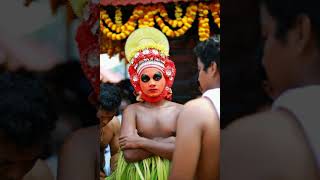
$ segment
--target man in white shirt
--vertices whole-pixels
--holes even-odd
[[[171,180],[175,179],[179,180],[180,179],[188,180],[195,179],[219,179],[220,133],[220,53],[220,40],[218,36],[214,36],[205,41],[198,44],[194,50],[197,56],[199,75],[198,81],[202,92],[204,93],[202,97],[191,101],[185,104],[183,111],[180,114],[178,121],[177,129],[176,146],[174,154],[170,178]]]

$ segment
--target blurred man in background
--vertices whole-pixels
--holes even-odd
[[[49,97],[42,83],[38,80],[30,76],[11,73],[2,73],[0,76],[0,179],[9,180],[52,180],[53,178],[48,167],[40,158],[43,154],[47,146],[50,142],[50,134],[54,127],[56,116],[49,101]]]
[[[108,172],[115,167],[119,146],[118,139],[120,131],[120,123],[115,116],[120,105],[121,99],[119,89],[110,84],[101,84],[99,106],[97,116],[100,120],[100,125],[96,125],[80,129],[74,132],[65,142],[62,148],[59,159],[58,180],[67,180],[71,179],[84,180],[95,180],[100,178],[104,179],[106,175],[104,171],[105,168]],[[110,145],[111,155],[111,159],[108,159],[106,163],[104,160],[104,152],[108,144]]]
[[[260,11],[261,33],[263,45],[263,64],[266,71],[268,82],[272,90],[271,96],[274,100],[271,110],[239,119],[223,131],[221,140],[222,144],[221,151],[221,180],[241,179],[252,180],[258,179],[289,180],[299,180],[304,179],[315,180],[320,178],[320,149],[319,130],[320,126],[319,115],[320,83],[320,29],[319,0],[307,0],[302,2],[297,0],[260,0],[259,7]]]

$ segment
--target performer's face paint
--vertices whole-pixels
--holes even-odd
[[[160,95],[161,95],[165,88],[166,82],[162,72],[156,68],[146,68],[141,72],[140,79],[140,84],[142,92],[149,97],[156,97]]]

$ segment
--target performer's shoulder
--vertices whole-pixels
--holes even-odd
[[[182,110],[183,106],[184,105],[174,102],[169,101],[167,102],[171,105],[170,106],[177,108],[178,110]]]
[[[134,103],[129,105],[128,105],[125,110],[126,111],[136,111],[139,106],[140,108],[141,104],[142,103]]]
[[[132,104],[131,104],[127,106],[124,110],[123,115],[126,116],[126,115],[133,116],[135,115],[143,109],[143,107],[142,103],[138,103],[140,102]]]

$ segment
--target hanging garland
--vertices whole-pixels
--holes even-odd
[[[218,3],[211,3],[210,5],[209,3],[209,8],[211,12],[211,14],[214,19],[214,21],[218,26],[220,29],[220,4]]]
[[[102,33],[103,38],[101,43],[102,47],[100,49],[102,53],[107,53],[111,56],[115,48],[112,44],[113,41],[118,41],[126,39],[136,28],[147,27],[154,27],[156,23],[162,32],[169,37],[173,38],[182,36],[191,28],[193,23],[198,15],[198,35],[200,41],[204,41],[210,37],[209,12],[211,12],[211,16],[214,23],[220,28],[220,3],[190,3],[186,9],[186,10],[183,16],[183,10],[178,2],[175,5],[175,19],[170,19],[168,15],[167,11],[163,4],[154,4],[146,6],[139,6],[135,7],[132,14],[126,23],[123,22],[122,14],[122,10],[120,7],[116,7],[114,22],[110,17],[107,11],[103,9],[100,10],[100,29]]]
[[[203,3],[199,3],[199,20],[198,31],[199,39],[200,41],[204,41],[210,37],[210,29],[208,15],[209,11],[209,7],[208,5]]]
[[[113,23],[106,10],[101,10],[100,13],[100,29],[103,34],[104,35],[108,38],[112,40],[122,40],[127,38],[135,29],[137,24],[136,22],[139,17],[143,14],[143,11],[141,6],[137,6],[134,10],[128,21],[123,25],[122,24],[121,16],[122,14],[120,9],[117,10],[115,19],[117,19],[117,23]],[[104,24],[104,22],[107,26],[106,28]]]
[[[156,21],[162,32],[166,34],[169,37],[179,37],[185,34],[187,30],[191,28],[194,21],[196,17],[197,7],[198,6],[194,4],[190,4],[187,8],[186,13],[184,17],[180,19],[172,20],[168,18],[168,15],[166,11],[164,6],[160,6],[160,12],[161,12],[159,16],[156,16]],[[179,29],[175,30],[172,29],[164,23],[164,22],[160,16],[163,16],[162,17],[166,20],[165,21],[173,27],[179,27]]]

